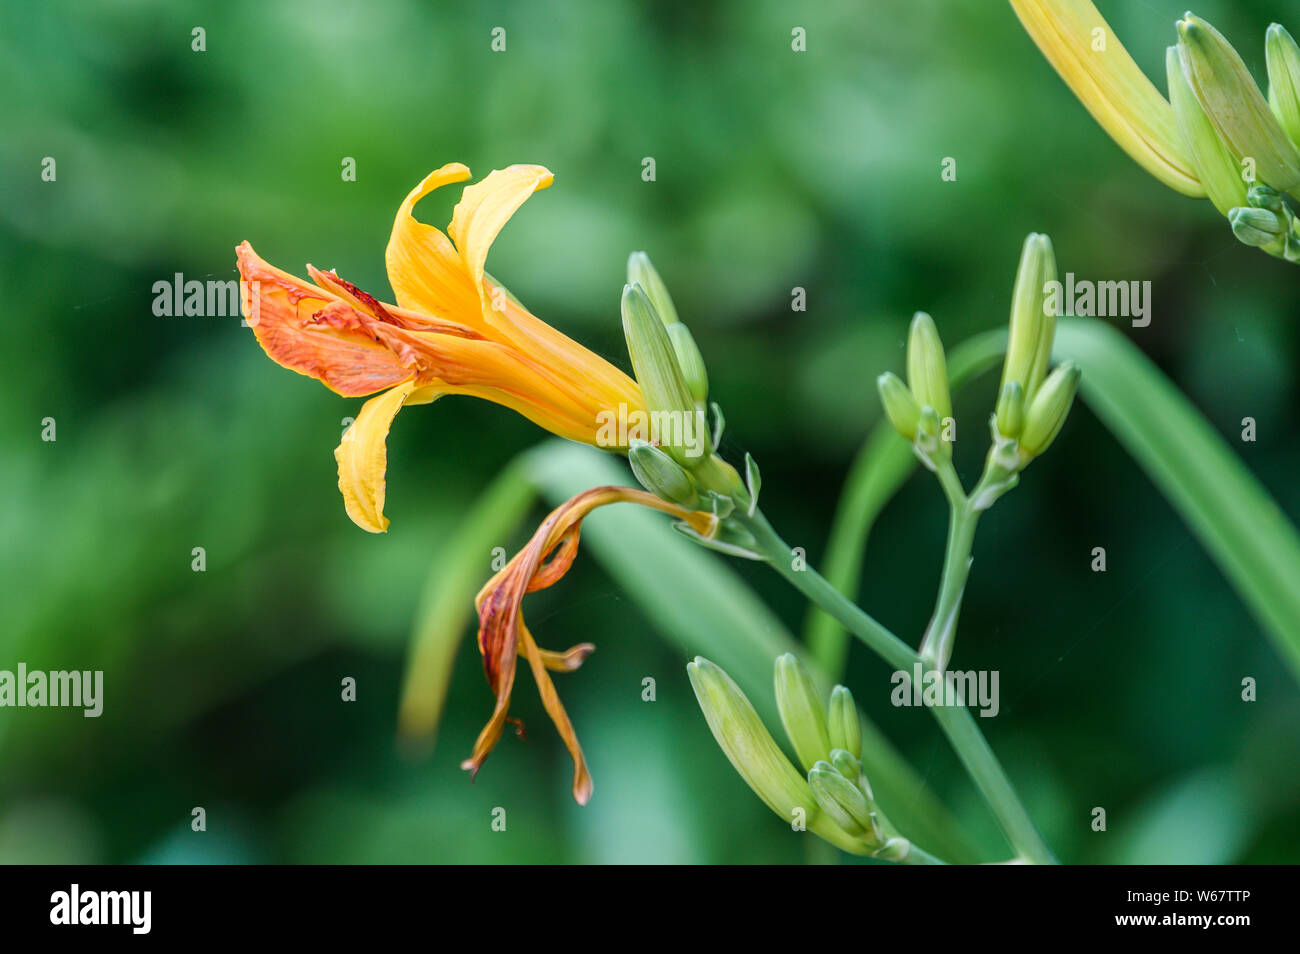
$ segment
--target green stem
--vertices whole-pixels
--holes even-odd
[[[958,618],[970,567],[974,536],[980,515],[963,491],[951,462],[947,461],[937,472],[950,505],[949,530],[939,591],[934,611],[920,646],[920,655],[929,664],[941,671],[945,670],[951,656]]]
[[[846,479],[832,527],[822,567],[825,577],[851,600],[855,598],[862,569],[867,536],[877,516],[910,475],[917,464],[911,446],[897,435],[887,418],[877,424],[855,460]],[[1004,329],[980,333],[953,348],[947,358],[950,386],[955,392],[978,376],[1002,364],[1008,338]],[[848,651],[845,629],[815,602],[809,608],[804,638],[812,653],[834,680],[841,677]]]
[[[980,732],[968,709],[964,706],[928,706],[990,807],[1016,853],[1028,862],[1055,864],[1055,859],[1014,791],[1000,764]],[[810,567],[796,568],[791,549],[779,536],[759,511],[753,517],[741,518],[755,540],[756,549],[788,582],[823,609],[898,671],[912,673],[915,665],[920,664],[925,672],[934,668],[893,633],[854,604]]]
[[[945,865],[948,863],[925,851],[914,844],[912,844],[906,856],[902,859],[901,863],[905,865]]]

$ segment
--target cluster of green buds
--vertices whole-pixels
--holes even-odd
[[[971,501],[974,510],[986,510],[1000,495],[1015,486],[1020,471],[1052,444],[1065,422],[1078,387],[1080,371],[1071,361],[1049,370],[1057,320],[1048,286],[1056,279],[1056,262],[1049,237],[1034,233],[1024,243],[1012,298],[1008,347],[995,411],[990,420],[991,442],[984,473]],[[912,321],[907,348],[908,383],[889,372],[881,375],[877,382],[882,404],[894,428],[913,445],[914,452],[930,470],[951,468],[951,441],[956,429],[951,416],[951,399],[943,347],[930,316],[919,312]]]
[[[1106,132],[1148,172],[1181,194],[1196,198],[1208,197],[1220,213],[1227,217],[1238,240],[1289,261],[1300,262],[1300,234],[1293,208],[1282,196],[1300,199],[1300,47],[1283,26],[1274,23],[1266,33],[1267,98],[1237,52],[1211,24],[1189,12],[1177,24],[1177,44],[1168,50],[1166,64],[1169,95],[1166,101],[1115,37],[1091,0],[1009,0],[1012,7],[1045,56]]]
[[[1166,61],[1170,101],[1181,137],[1210,200],[1228,219],[1238,240],[1289,261],[1300,263],[1300,226],[1283,193],[1300,199],[1300,46],[1281,24],[1271,24],[1266,35],[1266,59],[1270,90],[1266,100],[1239,54],[1223,36],[1206,21],[1189,13],[1177,23],[1178,43],[1168,49]]]
[[[836,685],[826,706],[807,670],[792,653],[778,657],[775,666],[775,691],[779,715],[803,773],[792,763],[768,731],[746,695],[721,668],[700,656],[686,667],[698,701],[716,741],[746,783],[770,809],[797,830],[808,830],[848,853],[910,863],[932,860],[898,833],[877,806],[861,765],[862,747],[861,723],[853,697],[846,687]]]
[[[1056,316],[1047,287],[1056,280],[1056,263],[1051,241],[1045,234],[1031,233],[1024,243],[1013,290],[1007,351],[995,411],[990,420],[992,442],[985,470],[995,488],[999,479],[1009,480],[1053,443],[1069,414],[1078,386],[1081,371],[1070,360],[1049,371],[1056,330]]]
[[[884,407],[896,430],[911,443],[917,456],[928,469],[934,471],[951,458],[952,444],[955,439],[955,422],[952,417],[950,390],[944,349],[932,317],[919,311],[911,322],[906,353],[907,384],[892,373],[882,374],[877,382]]]
[[[724,519],[738,502],[752,509],[757,499],[758,475],[752,460],[747,460],[748,473],[746,482],[716,453],[726,424],[718,404],[709,404],[707,368],[689,328],[681,320],[665,284],[645,252],[634,252],[629,258],[621,305],[623,328],[631,361],[649,416],[649,436],[629,440],[628,458],[636,478],[648,491],[682,507],[713,512]]]

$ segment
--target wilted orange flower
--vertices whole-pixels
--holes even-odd
[[[513,165],[464,189],[446,234],[413,218],[413,206],[441,185],[468,180],[470,170],[453,162],[428,175],[405,199],[398,211],[386,253],[387,274],[398,304],[385,304],[331,272],[307,266],[312,283],[267,264],[246,241],[237,248],[244,314],[267,354],[281,365],[317,379],[343,397],[378,394],[365,403],[336,450],[340,487],[350,519],[369,532],[383,532],[390,523],[384,514],[387,431],[403,405],[429,403],[446,394],[468,394],[510,407],[554,434],[596,445],[600,415],[625,405],[629,412],[645,409],[638,384],[620,370],[535,317],[484,272],[488,250],[502,227],[532,193],[552,184],[552,173],[538,165]]]
[[[547,671],[569,672],[577,669],[595,647],[589,643],[579,644],[562,653],[539,649],[524,621],[521,608],[524,594],[551,586],[565,575],[576,557],[581,521],[595,508],[622,501],[637,503],[678,517],[703,536],[711,535],[718,519],[711,514],[683,509],[639,489],[607,486],[584,491],[555,509],[543,522],[528,544],[482,588],[475,600],[480,622],[478,641],[490,687],[497,696],[493,715],[480,733],[471,755],[461,766],[475,774],[501,736],[506,722],[513,721],[508,713],[520,648],[528,661],[545,708],[555,724],[574,761],[573,795],[578,804],[586,804],[591,794],[592,782],[575,732]]]

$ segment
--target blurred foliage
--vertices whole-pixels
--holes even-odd
[[[591,760],[597,795],[585,810],[568,799],[569,763],[529,686],[515,700],[530,738],[506,738],[472,786],[458,767],[492,705],[470,638],[458,655],[436,749],[416,759],[396,745],[396,714],[410,634],[429,566],[477,495],[537,431],[496,407],[455,398],[401,415],[390,440],[389,534],[372,538],[348,523],[336,489],[332,447],[358,406],[269,362],[236,318],[155,318],[152,285],[162,279],[231,279],[238,240],[292,272],[311,260],[386,298],[383,249],[398,201],[432,167],[461,159],[479,175],[515,161],[546,163],[557,179],[504,230],[489,267],[539,314],[625,366],[616,308],[628,251],[650,252],[697,337],[731,428],[730,455],[751,451],[764,467],[764,507],[785,536],[819,561],[843,474],[878,413],[873,377],[901,365],[906,323],[914,309],[931,311],[948,343],[1004,323],[1019,244],[1031,229],[1051,234],[1062,268],[1083,278],[1152,280],[1155,321],[1133,337],[1210,418],[1295,520],[1300,511],[1296,378],[1300,272],[1239,246],[1214,210],[1161,188],[1107,140],[1040,56],[1004,3],[925,0],[820,3],[797,11],[773,0],[645,5],[623,0],[575,3],[108,2],[92,6],[60,1],[9,6],[0,45],[1,278],[10,302],[0,363],[0,667],[105,669],[105,714],[93,721],[74,710],[0,709],[0,861],[796,861],[806,854],[730,771],[697,713],[682,666],[699,647],[666,640],[588,558],[558,588],[530,597],[530,626],[544,645],[595,639],[600,652],[558,684]],[[980,529],[956,665],[1001,670],[1002,714],[984,728],[1057,853],[1068,861],[1295,861],[1300,849],[1300,693],[1255,623],[1166,502],[1096,420],[1084,412]],[[946,513],[932,481],[914,478],[876,524],[865,560],[863,603],[913,641],[924,626],[937,580]],[[888,706],[888,671],[855,646],[848,675],[858,700],[988,851],[1000,841],[931,719]],[[1137,61],[1157,79],[1186,0],[1101,4]],[[1295,9],[1277,0],[1198,3],[1262,77],[1264,28]],[[963,394],[964,472],[977,468],[992,380]],[[735,567],[792,628],[803,607],[758,566]],[[435,196],[420,206],[423,219],[444,226],[455,197]],[[1258,679],[1259,702],[1240,702],[1242,677]],[[1107,808],[1109,832],[1089,830],[1092,807]],[[208,832],[190,832],[190,809],[207,808]],[[1087,569],[1096,545],[1107,547],[1108,572]],[[1244,416],[1258,420],[1258,442],[1239,442]],[[507,833],[490,830],[492,807],[508,808]],[[791,27],[807,29],[808,52],[791,52]],[[643,677],[657,678],[658,702],[640,702]],[[343,677],[358,679],[358,701],[340,702]],[[792,287],[807,289],[808,311],[790,312]],[[940,181],[942,158],[957,159],[958,181]],[[490,51],[494,26],[507,28],[507,52]],[[640,180],[644,156],[656,158],[657,182]],[[190,570],[194,546],[206,548],[207,572]],[[57,159],[57,182],[40,180],[45,156]],[[39,439],[45,417],[57,420],[57,442]],[[190,50],[195,26],[206,29],[206,52]],[[339,177],[350,155],[358,181]]]

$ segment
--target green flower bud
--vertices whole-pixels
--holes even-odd
[[[856,784],[863,775],[860,761],[849,752],[841,748],[836,747],[831,750],[829,757],[830,763],[842,776]]]
[[[1266,59],[1269,82],[1269,103],[1279,122],[1294,144],[1300,147],[1300,48],[1293,37],[1282,25],[1275,23],[1268,28],[1266,35]]]
[[[1170,100],[1180,134],[1210,201],[1220,213],[1226,216],[1234,208],[1245,204],[1247,185],[1242,176],[1242,167],[1222,141],[1187,82],[1183,60],[1178,45],[1167,48],[1166,63]]]
[[[819,806],[839,827],[854,836],[861,836],[874,830],[870,804],[856,784],[848,780],[826,761],[818,761],[808,772],[808,785]]]
[[[708,378],[704,360],[688,327],[679,321],[665,326],[684,379],[692,397],[698,405],[703,405],[707,399],[708,391]]]
[[[1287,207],[1285,202],[1277,191],[1265,185],[1257,184],[1247,190],[1247,204],[1255,208],[1266,209],[1281,217],[1285,217]]]
[[[927,405],[935,409],[941,421],[951,416],[951,402],[944,350],[933,320],[925,312],[916,312],[910,327],[907,351],[908,384],[918,403],[923,406]]]
[[[1032,232],[1024,242],[1015,281],[1010,317],[1009,338],[1000,391],[1011,381],[1019,382],[1027,402],[1031,399],[1045,376],[1054,342],[1056,315],[1048,312],[1047,285],[1056,279],[1056,265],[1052,243],[1046,235]]]
[[[1002,389],[997,402],[995,415],[997,432],[1006,438],[1018,438],[1023,430],[1025,405],[1024,392],[1020,382],[1013,380],[1006,382]]]
[[[820,808],[806,781],[789,761],[769,733],[746,696],[724,671],[703,657],[698,657],[686,667],[689,679],[714,738],[737,772],[768,807],[788,823],[802,816],[809,830],[843,850],[861,855],[867,853],[868,847],[834,823]]]
[[[631,438],[629,442],[628,459],[635,476],[644,488],[662,499],[684,507],[695,508],[698,502],[698,494],[688,472],[660,449],[644,441]]]
[[[942,426],[938,413],[933,407],[926,405],[921,410],[918,420],[914,447],[919,453],[921,459],[929,469],[934,470],[937,463],[951,454],[951,444],[940,439]]]
[[[689,679],[714,737],[737,771],[755,793],[779,816],[790,820],[795,808],[812,809],[815,805],[805,780],[788,760],[768,731],[745,695],[723,670],[703,657],[697,657],[687,668]]]
[[[631,285],[640,285],[649,299],[658,315],[665,325],[671,326],[679,322],[678,314],[665,284],[645,252],[639,251],[630,254],[627,265],[627,282]]]
[[[1067,361],[1050,374],[1027,410],[1023,432],[1019,442],[1020,455],[1026,461],[1043,453],[1055,439],[1068,415],[1077,389],[1080,372],[1073,362]]]
[[[878,377],[877,384],[883,406],[895,430],[907,440],[911,441],[915,440],[921,407],[904,382],[891,372],[886,372]]]
[[[1217,30],[1201,18],[1189,14],[1178,22],[1179,46],[1187,81],[1223,142],[1237,160],[1253,159],[1258,177],[1265,183],[1281,191],[1290,191],[1300,184],[1300,153],[1278,121],[1238,53]]]
[[[1284,222],[1274,212],[1259,208],[1242,207],[1231,210],[1228,217],[1234,234],[1242,243],[1255,247],[1264,247],[1272,245],[1282,236],[1286,229]]]
[[[860,719],[853,696],[847,687],[838,684],[831,692],[828,713],[828,731],[831,748],[843,750],[856,759],[860,759],[862,752],[862,736]]]
[[[667,412],[680,416],[681,426],[668,429],[684,441],[680,446],[664,443],[662,448],[680,464],[698,463],[698,458],[691,459],[685,438],[688,426],[696,420],[696,405],[682,374],[675,352],[664,325],[640,285],[627,285],[624,290],[622,301],[623,326],[630,358],[648,410],[652,413]]]
[[[787,653],[777,659],[775,667],[775,693],[779,714],[787,734],[799,760],[805,769],[811,768],[814,763],[827,757],[830,747],[826,711],[809,673],[794,654]]]

